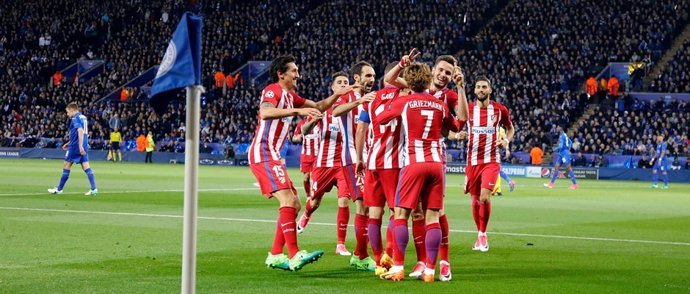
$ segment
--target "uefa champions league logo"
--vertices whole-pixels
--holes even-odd
[[[171,40],[164,56],[159,67],[155,78],[157,79],[161,76],[165,75],[172,67],[175,61],[177,56],[177,52],[176,47],[173,41],[174,40]]]

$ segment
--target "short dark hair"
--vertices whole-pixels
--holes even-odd
[[[350,71],[352,75],[361,75],[363,67],[368,66],[373,68],[373,66],[369,63],[365,61],[360,61],[356,63],[351,67]]]
[[[384,76],[387,73],[396,66],[397,66],[399,62],[395,61],[396,62],[391,62],[388,64],[386,66],[384,70]]]
[[[343,77],[348,78],[348,77],[347,73],[346,73],[342,71],[338,71],[338,72],[333,73],[331,77],[334,82],[337,77]]]
[[[79,107],[77,103],[75,102],[70,102],[66,107],[66,109],[79,110]]]
[[[457,61],[455,57],[451,55],[441,55],[436,58],[436,60],[434,66],[438,65],[441,61],[443,61],[447,62],[453,66],[455,66],[457,65]]]
[[[296,58],[292,55],[283,55],[274,59],[271,64],[269,68],[271,81],[274,83],[278,82],[279,78],[278,76],[278,72],[285,73],[287,70],[289,63],[296,63]]]
[[[487,77],[483,75],[479,75],[481,76],[477,76],[475,80],[475,83],[480,81],[484,81],[488,83],[489,87],[492,88],[492,84],[488,77]]]

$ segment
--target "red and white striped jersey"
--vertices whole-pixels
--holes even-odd
[[[335,119],[340,122],[340,129],[344,146],[342,150],[343,166],[354,164],[356,160],[355,138],[357,125],[359,121],[359,114],[364,109],[362,105],[358,105],[357,107]],[[361,98],[361,94],[359,92],[351,91],[337,99],[332,108],[334,108],[340,105],[346,104]]]
[[[508,110],[504,105],[491,100],[487,107],[481,107],[475,102],[468,103],[469,115],[467,124],[469,136],[467,158],[468,164],[473,166],[481,164],[496,162],[500,164],[500,159],[499,150],[496,146],[498,137],[499,129],[502,126],[507,129],[511,128],[512,124]]]
[[[459,97],[457,93],[453,90],[446,87],[441,90],[435,91],[429,89],[428,88],[426,92],[431,95],[444,102],[449,107],[450,113],[456,116],[455,109],[458,105],[458,101]]]
[[[320,135],[319,124],[313,127],[310,133],[304,134],[302,132],[302,126],[311,119],[308,117],[301,120],[296,127],[294,135],[302,135],[302,141],[301,156],[316,157],[319,147],[320,139]]]
[[[343,147],[341,130],[341,126],[338,118],[334,118],[332,114],[334,109],[330,108],[324,113],[322,118],[314,128],[319,128],[319,141],[320,139],[319,149],[317,153],[316,167],[326,167],[343,166],[343,153],[342,151]]]
[[[436,91],[429,89],[427,89],[426,93],[430,94],[446,104],[448,107],[451,114],[456,115],[455,110],[458,105],[458,101],[459,97],[457,93],[453,90],[445,87],[443,89]],[[445,149],[445,138],[442,137],[440,140],[443,152],[442,153],[442,159],[444,163],[446,162]]]
[[[396,99],[387,107],[388,109],[379,115],[380,122],[384,124],[399,116],[401,119],[401,128],[404,152],[404,162],[403,167],[415,163],[434,162],[443,163],[443,149],[441,145],[442,130],[445,129],[454,131],[458,130],[453,118],[450,113],[448,106],[429,94],[425,93],[416,93],[411,95],[402,97]]]
[[[276,119],[263,120],[258,115],[258,123],[254,138],[249,148],[248,157],[250,163],[260,163],[262,162],[281,159],[280,151],[287,138],[289,127],[293,117],[287,117]],[[279,83],[274,83],[267,86],[262,92],[261,104],[267,102],[272,104],[279,109],[288,109],[299,108],[303,106],[306,100],[298,95],[294,92],[283,89]]]
[[[367,169],[371,170],[394,169],[398,169],[402,168],[403,160],[403,146],[400,141],[401,137],[401,127],[399,118],[395,118],[383,126],[379,120],[378,116],[385,110],[387,104],[398,98],[400,88],[389,86],[377,91],[373,101],[364,104],[365,109],[369,115],[370,121],[369,128],[369,134],[371,138],[369,142],[369,153],[367,159]]]

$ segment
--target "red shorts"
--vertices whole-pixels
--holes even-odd
[[[312,192],[313,197],[319,199],[326,193],[330,192],[334,186],[338,186],[338,198],[346,197],[353,200],[361,199],[362,195],[360,189],[356,189],[356,179],[354,176],[354,169],[350,166],[343,167],[338,166],[334,167],[315,167],[311,174]],[[348,176],[351,171],[352,176]]]
[[[292,182],[287,173],[285,165],[280,160],[272,160],[259,163],[254,163],[250,164],[250,169],[255,176],[260,186],[262,194],[266,195],[269,198],[273,197],[273,193],[280,190],[291,189],[296,196],[297,192]]]
[[[473,166],[469,165],[466,167],[465,190],[464,188],[465,194],[469,194],[475,196],[479,196],[481,193],[481,189],[484,188],[493,191],[494,188],[499,175],[500,168],[500,164],[496,163],[487,163]]]
[[[316,160],[316,156],[301,156],[300,159],[300,171],[303,173],[308,173],[312,172],[315,167],[314,164]]]
[[[344,177],[347,182],[347,188],[349,192],[349,198],[353,201],[360,200],[364,199],[364,177],[357,177],[355,171],[355,165],[351,164],[352,165],[343,166],[342,170]]]
[[[406,208],[411,210],[415,209],[421,200],[423,209],[443,209],[443,198],[445,182],[443,163],[430,163],[415,163],[401,169],[399,182],[397,187],[396,200],[396,207]]]
[[[395,207],[395,202],[396,186],[397,188],[400,173],[400,169],[386,169],[382,170],[367,170],[364,179],[364,204],[368,207],[383,207],[386,203],[391,210]]]

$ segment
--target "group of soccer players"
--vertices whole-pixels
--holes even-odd
[[[383,279],[398,281],[404,278],[405,249],[409,241],[408,220],[412,218],[412,230],[418,261],[409,276],[429,282],[434,281],[436,264],[440,264],[439,280],[448,281],[452,279],[448,250],[448,219],[444,212],[443,200],[445,195],[445,140],[468,140],[468,161],[465,193],[472,195],[472,212],[479,234],[472,249],[486,252],[489,248],[486,232],[491,210],[490,197],[498,179],[500,167],[499,148],[507,148],[515,133],[507,107],[490,99],[492,88],[488,77],[477,77],[474,90],[477,100],[468,103],[465,91],[464,75],[455,58],[449,55],[438,56],[433,68],[414,61],[421,53],[414,48],[410,53],[386,67],[383,88],[372,93],[376,77],[374,66],[361,60],[350,68],[354,84],[350,86],[348,74],[342,72],[334,73],[331,87],[332,95],[318,102],[302,98],[295,92],[300,75],[295,58],[289,55],[276,58],[270,65],[271,83],[262,91],[257,130],[249,150],[250,167],[257,179],[263,195],[279,200],[279,212],[273,246],[266,259],[267,267],[296,271],[322,257],[324,253],[320,249],[310,252],[298,248],[297,234],[304,232],[324,195],[334,187],[338,187],[337,240],[335,253],[350,257],[350,264],[360,270],[371,271]],[[288,135],[289,126],[294,116],[303,117],[292,140],[303,141],[301,170],[305,175],[304,185],[307,198],[304,211],[298,221],[297,214],[301,207],[300,200],[279,153]],[[352,254],[344,245],[350,215],[349,201],[355,202],[355,223],[356,247]],[[381,230],[386,205],[391,212],[384,246]],[[455,82],[457,92],[449,88],[451,80]],[[499,136],[499,127],[505,127],[505,136]],[[287,255],[282,252],[286,244],[288,249]]]
[[[440,265],[439,281],[452,280],[449,260],[448,219],[444,211],[445,183],[445,140],[467,140],[467,162],[464,192],[471,195],[471,207],[478,234],[473,250],[489,251],[487,228],[491,211],[491,195],[497,192],[500,168],[500,149],[508,149],[515,132],[509,112],[505,106],[490,99],[492,88],[490,80],[484,76],[477,77],[474,87],[475,101],[467,102],[464,76],[455,58],[449,55],[438,56],[431,70],[426,64],[414,62],[421,52],[414,49],[399,61],[386,65],[383,89],[371,92],[377,77],[373,66],[361,60],[350,68],[354,84],[350,86],[348,74],[342,72],[334,73],[331,87],[332,95],[318,102],[302,98],[295,92],[300,75],[295,58],[289,55],[277,57],[269,68],[272,82],[262,92],[256,133],[248,152],[250,167],[264,195],[279,200],[279,210],[273,246],[265,261],[267,267],[296,271],[324,256],[322,250],[309,251],[298,249],[297,234],[304,232],[324,195],[334,187],[338,187],[337,239],[336,254],[350,257],[350,265],[360,270],[371,271],[383,279],[398,281],[404,279],[405,252],[409,241],[408,220],[412,218],[412,231],[418,261],[409,276],[428,282],[434,282],[436,263]],[[65,108],[69,117],[70,141],[62,146],[66,151],[63,173],[58,186],[47,191],[53,194],[62,194],[73,164],[80,163],[92,187],[85,195],[96,195],[98,191],[88,160],[88,122],[76,103],[71,103]],[[288,135],[290,125],[294,116],[302,117],[293,140],[303,141],[301,170],[305,175],[304,186],[307,197],[304,213],[296,220],[302,204],[279,153]],[[571,189],[578,188],[570,163],[570,140],[559,126],[560,136],[553,178],[545,186],[552,188],[561,165],[565,164],[572,182]],[[666,145],[661,134],[657,139],[652,188],[658,188],[658,172],[663,176],[664,188],[668,188]],[[349,201],[355,202],[356,249],[351,254],[344,245],[350,216]],[[381,228],[386,206],[391,213],[383,246]],[[505,175],[512,191],[516,184]],[[449,88],[451,80],[455,83],[456,91]],[[371,245],[373,257],[368,254]],[[287,244],[288,254],[283,253]]]

